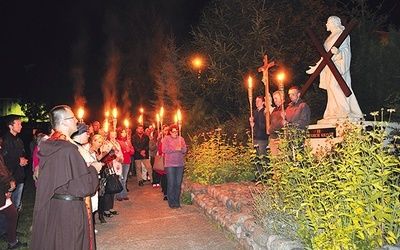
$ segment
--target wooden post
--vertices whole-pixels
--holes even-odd
[[[270,96],[269,91],[269,85],[268,70],[269,68],[274,66],[276,64],[273,62],[268,63],[268,56],[266,55],[264,55],[264,60],[263,58],[264,65],[258,68],[258,72],[262,72],[263,74],[262,82],[264,83],[265,87],[265,104],[267,112],[265,112],[266,122],[266,128],[267,134],[269,129],[270,123],[270,117],[269,106],[271,101],[269,97]]]

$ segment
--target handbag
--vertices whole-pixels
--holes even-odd
[[[153,170],[163,171],[165,170],[164,165],[164,157],[161,155],[156,155],[155,158],[153,168]]]
[[[114,168],[109,168],[108,170],[108,174],[106,178],[105,185],[105,193],[108,194],[113,194],[120,193],[123,189],[123,187],[119,179],[119,177],[115,172]]]

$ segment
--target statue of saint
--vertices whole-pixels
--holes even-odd
[[[364,117],[363,115],[351,86],[350,66],[351,58],[350,37],[347,36],[339,48],[333,46],[333,45],[345,28],[341,23],[340,17],[334,16],[330,16],[327,21],[326,25],[327,29],[331,33],[324,43],[324,47],[326,51],[332,50],[333,55],[331,59],[343,78],[343,79],[353,93],[348,97],[346,97],[328,66],[324,67],[320,74],[320,83],[319,87],[327,90],[327,106],[322,120],[318,121],[319,124],[331,124],[341,120],[357,121]],[[314,66],[310,66],[310,69],[305,72],[308,74],[312,74],[322,60],[322,59]]]

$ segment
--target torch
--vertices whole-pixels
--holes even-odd
[[[250,116],[253,117],[252,106],[253,93],[252,92],[252,78],[253,77],[249,76],[248,81],[248,96],[250,107]],[[254,132],[254,126],[251,126],[251,140],[253,146]]]
[[[279,87],[278,85],[281,94],[282,106],[281,104],[282,108],[282,113],[284,116],[283,115],[284,124],[285,126],[285,115],[284,102],[285,98],[284,91],[284,84],[283,82],[285,75],[282,71],[282,73],[278,74],[277,79],[278,79],[278,83]]]
[[[78,113],[78,120],[79,118],[78,122],[82,124],[84,123],[83,119],[84,113],[84,109],[83,108],[79,108]]]
[[[115,107],[113,110],[113,122],[112,120],[113,126],[113,131],[116,131],[117,121],[117,110]]]

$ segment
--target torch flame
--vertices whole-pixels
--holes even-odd
[[[84,115],[84,111],[83,108],[79,108],[78,113],[78,118],[81,119],[82,119]]]

